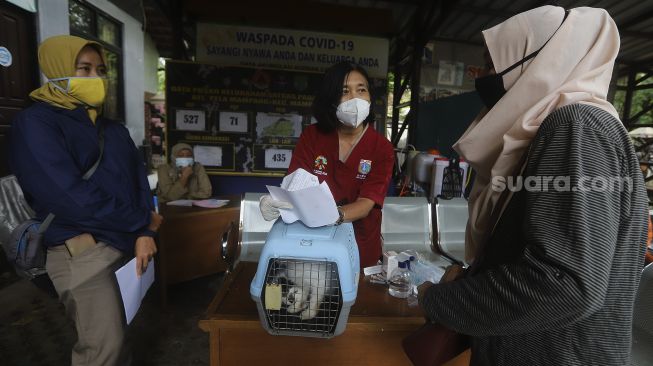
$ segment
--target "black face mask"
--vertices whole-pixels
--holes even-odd
[[[503,76],[514,69],[520,66],[527,61],[535,57],[546,45],[553,36],[553,34],[541,48],[533,52],[521,60],[499,73],[486,76],[475,79],[475,88],[483,102],[489,110],[506,94],[503,82]],[[569,13],[569,10],[566,10],[561,24],[558,29],[559,29]]]

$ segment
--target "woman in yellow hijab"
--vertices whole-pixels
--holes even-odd
[[[163,218],[154,212],[153,201],[142,159],[127,129],[121,124],[100,116],[106,92],[106,68],[100,44],[77,37],[64,35],[47,39],[39,46],[39,64],[48,81],[31,94],[34,104],[17,115],[11,126],[10,162],[27,200],[40,221],[51,214],[55,217],[44,232],[43,243],[47,250],[46,269],[69,316],[75,323],[77,338],[71,357],[73,366],[88,365],[127,365],[129,356],[125,350],[126,328],[120,294],[117,288],[114,267],[136,256],[135,273],[141,275],[157,250],[153,237]]]
[[[94,123],[102,108],[107,91],[106,68],[103,47],[98,43],[74,36],[63,35],[52,37],[42,43],[39,49],[39,65],[49,81],[31,93],[30,97],[34,100],[42,101],[58,107],[72,110],[83,105],[87,110],[90,118]]]

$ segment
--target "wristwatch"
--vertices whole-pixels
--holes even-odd
[[[339,216],[338,220],[336,221],[334,225],[337,225],[335,226],[342,224],[344,221],[344,212],[341,207],[342,206],[337,206],[337,208]]]

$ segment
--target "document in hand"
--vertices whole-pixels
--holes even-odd
[[[280,209],[282,220],[286,223],[292,223],[298,220],[302,221],[307,227],[316,227],[328,225],[335,223],[339,216],[334,198],[326,182],[319,183],[318,177],[301,168],[283,178],[281,187],[267,186],[272,198],[276,200],[288,202],[294,207],[291,209]]]
[[[127,324],[130,324],[136,314],[147,291],[154,281],[155,274],[154,263],[154,258],[150,261],[145,272],[139,278],[136,273],[136,257],[115,272],[123,302]]]

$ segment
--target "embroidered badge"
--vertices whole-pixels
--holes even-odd
[[[325,170],[327,166],[328,162],[327,163],[327,158],[321,155],[317,156],[314,162],[314,165],[315,169],[321,170]]]
[[[359,164],[358,171],[361,174],[369,174],[369,173],[371,170],[372,165],[372,161],[371,160],[367,160],[361,159]]]

